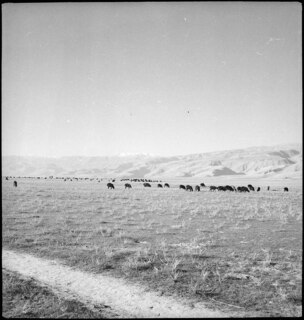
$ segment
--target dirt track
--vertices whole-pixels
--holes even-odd
[[[32,277],[51,288],[55,292],[68,297],[73,297],[87,304],[100,304],[108,306],[122,317],[137,318],[135,317],[156,318],[171,318],[176,317],[183,318],[187,317],[200,318],[240,317],[240,315],[223,313],[206,309],[202,303],[191,304],[190,301],[182,300],[171,297],[164,297],[154,292],[148,291],[144,288],[138,285],[131,284],[124,280],[101,275],[90,274],[60,264],[56,262],[35,257],[27,254],[15,252],[3,249],[2,254],[2,260],[3,268],[17,272],[27,277]]]

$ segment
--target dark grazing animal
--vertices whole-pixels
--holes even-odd
[[[143,183],[144,187],[150,187],[152,186],[148,183],[144,183],[144,185]]]
[[[226,190],[230,191],[234,191],[233,187],[229,185],[227,185],[225,186]]]
[[[248,187],[251,191],[255,191],[254,187],[250,184],[249,183]]]
[[[109,189],[115,189],[113,184],[111,183],[107,183],[108,190]]]
[[[159,188],[163,188],[162,184],[158,184],[157,187]]]
[[[267,189],[268,192],[270,190],[270,186],[268,186]]]
[[[219,186],[218,189],[218,191],[226,191],[226,187],[224,186]]]
[[[242,187],[238,187],[237,190],[239,192],[250,192],[248,188],[244,186],[240,186]]]
[[[257,190],[258,193],[260,191],[260,187],[258,187]]]
[[[214,191],[219,189],[215,186],[210,186],[209,189],[210,191]]]
[[[8,180],[9,180],[7,176],[5,179]]]
[[[167,182],[166,184],[165,182],[164,187],[168,187],[169,189],[170,186]]]
[[[188,185],[186,187],[186,191],[189,190],[191,192],[193,192],[193,190],[192,186]]]
[[[284,187],[284,192],[288,192],[289,191],[287,187]]]
[[[184,185],[180,185],[179,188],[179,189],[183,189],[186,190],[186,187]]]
[[[132,188],[131,184],[127,183],[125,185],[125,189],[127,188],[131,189],[129,188]]]
[[[202,187],[206,187],[204,183],[201,183],[200,186]]]
[[[14,187],[17,187],[17,181],[14,181],[13,183]]]
[[[200,191],[200,186],[196,185],[195,187],[195,191]]]

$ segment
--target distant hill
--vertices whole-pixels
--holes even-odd
[[[300,178],[302,175],[302,144],[290,144],[288,145],[280,145],[268,147],[254,147],[243,149],[229,150],[223,151],[166,157],[153,156],[145,154],[141,155],[132,155],[124,154],[119,156],[103,157],[69,157],[49,158],[14,156],[2,156],[2,175],[21,176],[66,176],[89,177],[145,178],[202,177],[209,177],[229,175],[245,175],[255,177]]]

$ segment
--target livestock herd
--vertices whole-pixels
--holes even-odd
[[[250,184],[246,187],[247,186],[238,186],[237,188],[234,186],[227,185],[225,186],[212,186],[214,185],[209,186],[209,191],[222,191],[241,192],[246,192],[255,191],[254,187]],[[187,191],[193,191],[193,190],[192,186],[188,185],[181,185],[180,184],[179,189],[183,189]],[[198,185],[195,186],[195,191],[200,191],[200,188],[202,187],[206,187],[202,182],[201,186]],[[284,187],[284,192],[288,192],[289,191],[287,187]],[[259,186],[256,191],[259,192],[261,189]],[[268,192],[270,189],[269,185],[267,188]],[[278,190],[273,190],[276,191]]]
[[[250,183],[247,187],[245,186],[239,186],[237,187],[228,185],[224,186],[212,186],[214,185],[209,186],[209,190],[212,191],[220,191],[241,192],[246,192],[255,191],[255,189]],[[203,183],[199,184],[201,185],[196,185],[194,189],[191,185],[179,185],[179,189],[182,189],[188,191],[193,192],[194,190],[198,192],[201,191],[201,188],[207,188],[207,186]],[[115,189],[114,184],[110,182],[107,185],[108,189]],[[132,187],[133,186],[129,183],[125,183],[125,189],[131,189]],[[151,184],[147,182],[144,182],[142,186],[151,188]],[[163,188],[162,184],[158,183],[156,188]],[[163,187],[170,188],[170,185],[166,182]],[[288,192],[290,190],[286,187],[283,188],[284,192]],[[257,187],[256,191],[258,192],[262,189],[259,187]],[[267,188],[268,192],[270,190],[270,186],[268,186]],[[127,179],[125,179],[120,180],[123,181]],[[278,190],[274,190],[272,191],[276,191]]]
[[[250,183],[246,186],[239,186],[237,187],[229,185],[221,186],[223,185],[217,186],[213,185],[209,186],[209,191],[215,192],[216,191],[220,191],[227,192],[225,191],[236,192],[246,192],[255,191],[255,189]],[[143,182],[143,186],[151,188],[152,187],[150,183],[151,182],[157,183],[157,188],[170,188],[170,185],[167,183],[161,184],[162,180],[140,179],[128,179],[126,178],[119,181]],[[201,188],[208,188],[204,183],[199,184],[201,185],[196,185],[194,188],[190,185],[179,185],[179,189],[181,189],[192,192],[195,190],[197,192],[201,191]],[[94,178],[60,177],[55,177],[55,179],[61,179],[65,181],[69,181],[88,180],[92,181],[96,179],[99,183],[104,179]],[[112,181],[107,183],[107,189],[116,189],[113,183],[117,180],[113,179],[108,179],[108,181]],[[44,179],[53,179],[53,175],[49,177],[19,177],[17,178]],[[132,189],[132,186],[129,182],[124,185],[125,189]],[[5,176],[5,181],[16,177],[9,176]],[[17,182],[15,179],[12,186],[17,187]],[[286,186],[283,189],[284,192],[288,192],[289,190]],[[256,191],[258,192],[262,189],[257,186]],[[268,186],[266,191],[270,191],[270,186]],[[273,191],[278,191],[277,189],[273,189]]]

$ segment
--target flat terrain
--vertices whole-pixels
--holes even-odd
[[[73,299],[63,298],[62,296],[54,294],[53,292],[33,279],[22,278],[19,274],[11,271],[3,270],[2,275],[3,296],[2,301],[2,316],[6,318],[41,318],[42,316],[45,318],[63,318],[67,319],[72,318],[86,319],[115,318],[115,314],[108,313],[110,312],[97,306],[89,309],[85,304]]]
[[[210,192],[207,187],[200,192],[188,192],[178,189],[179,183],[196,185],[197,181],[179,180],[169,180],[171,188],[156,188],[156,183],[151,183],[152,188],[144,188],[141,183],[132,183],[133,189],[125,190],[123,182],[115,183],[115,190],[107,190],[105,181],[77,181],[17,179],[18,187],[14,189],[12,180],[2,182],[2,236],[4,248],[53,259],[88,272],[106,274],[131,280],[168,295],[172,294],[201,301],[214,308],[245,312],[249,315],[272,316],[300,316],[302,311],[302,189],[300,184],[293,185],[291,181],[261,182],[262,191],[258,193]],[[205,181],[207,185],[219,185],[224,181]],[[251,181],[242,180],[240,185],[255,184]],[[289,186],[290,192],[283,192],[283,186]],[[267,184],[277,191],[266,191]]]
[[[101,311],[111,311],[111,317],[119,315],[120,318],[220,318],[229,316],[232,317],[233,313],[214,311],[209,309],[202,303],[195,303],[185,299],[164,296],[158,292],[154,292],[141,285],[130,283],[132,282],[101,274],[94,274],[78,270],[47,259],[39,258],[23,253],[16,253],[12,251],[3,250],[2,254],[3,260],[3,267],[7,270],[14,271],[29,279],[33,278],[38,282],[47,287],[57,295],[64,297],[67,299],[81,302],[86,306],[94,310],[98,308],[103,316],[105,312]],[[240,316],[239,312],[236,316]]]

